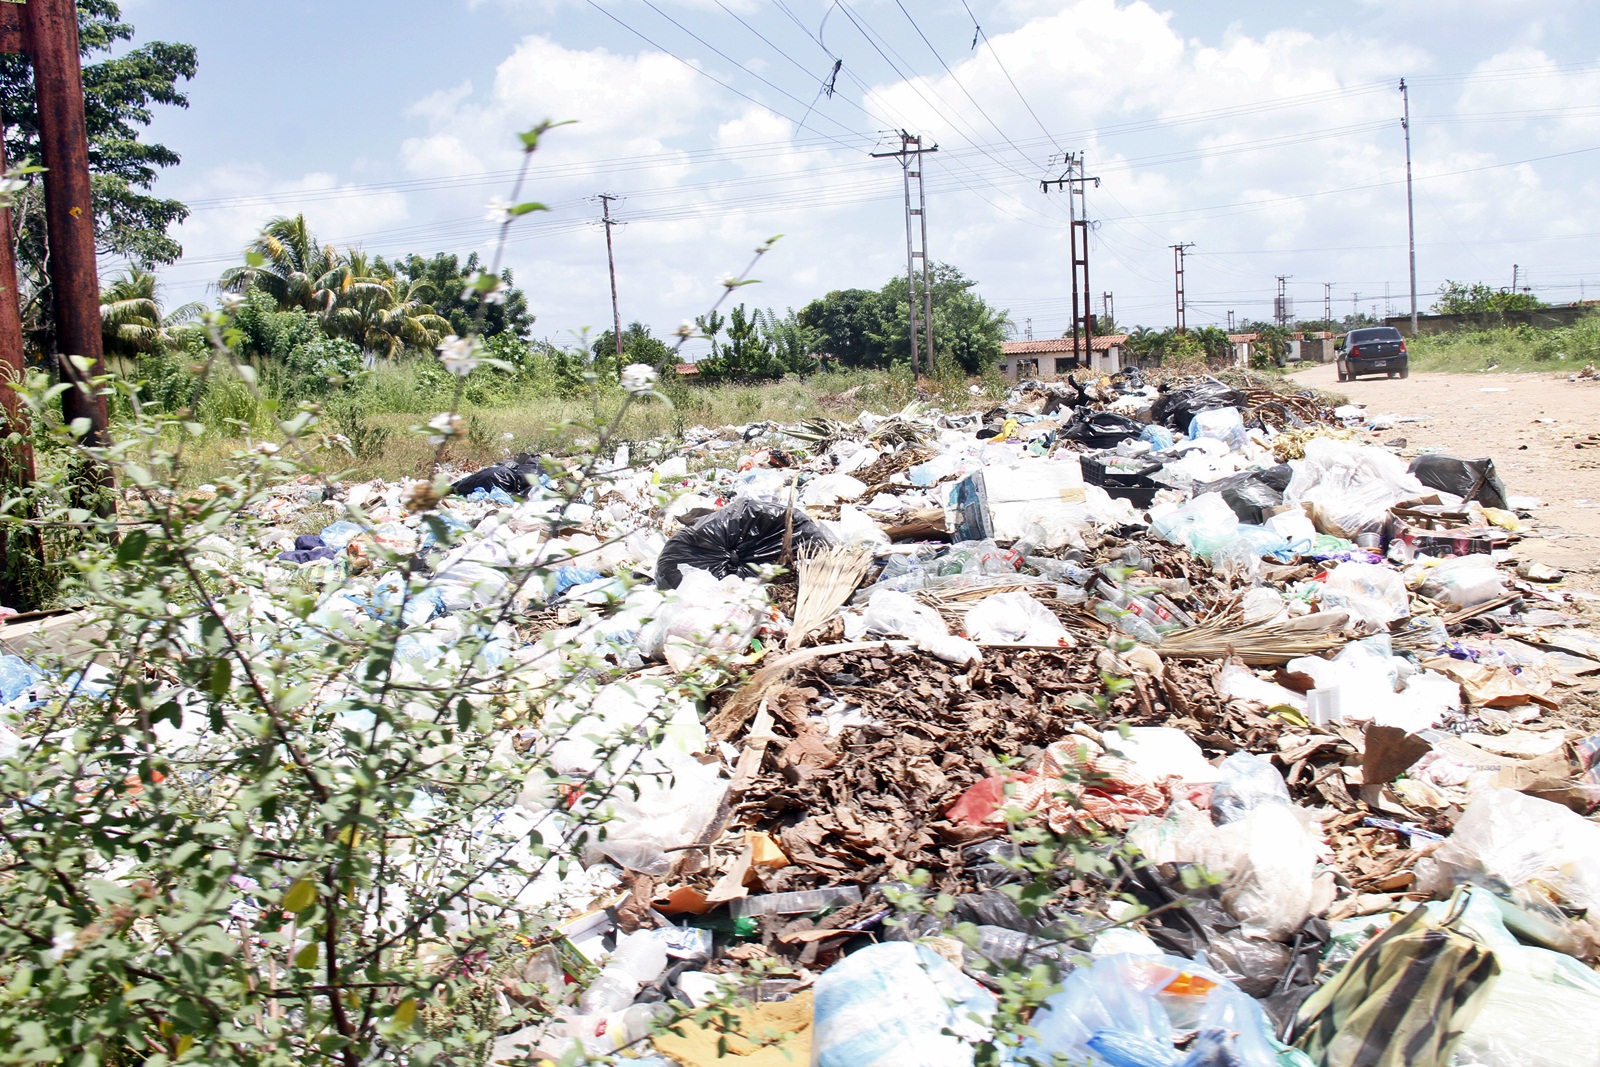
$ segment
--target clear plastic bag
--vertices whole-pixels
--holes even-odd
[[[900,1067],[909,1063],[925,1067],[972,1067],[974,1044],[987,1038],[995,1001],[987,991],[929,948],[907,942],[888,942],[865,947],[840,961],[817,978],[815,988],[812,1062],[819,1067]]]
[[[1389,623],[1410,616],[1410,600],[1403,578],[1399,573],[1385,566],[1351,561],[1342,563],[1329,572],[1321,598],[1323,610],[1344,610],[1368,623],[1372,629],[1386,629]]]
[[[1267,759],[1249,752],[1237,752],[1224,759],[1219,767],[1220,777],[1213,789],[1211,807],[1212,820],[1220,826],[1238,821],[1261,806],[1273,804],[1292,805],[1292,799],[1282,776]]]
[[[1278,1043],[1262,1008],[1218,972],[1203,964],[1173,956],[1118,955],[1099,959],[1067,976],[1059,992],[1050,997],[1030,1021],[1036,1036],[1026,1038],[1017,1052],[1031,1062],[1060,1062],[1105,1067],[1202,1067],[1225,1064],[1235,1067],[1310,1067],[1312,1061]],[[1176,1050],[1176,1043],[1195,1034],[1195,1043],[1187,1053]]]
[[[985,643],[1072,644],[1072,640],[1057,616],[1041,603],[1021,590],[992,595],[982,600],[967,613],[965,623],[966,632],[972,640]]]
[[[1562,805],[1503,788],[1482,791],[1473,798],[1449,838],[1416,864],[1418,887],[1431,894],[1444,894],[1456,885],[1490,880],[1517,894],[1534,894],[1528,898],[1583,909],[1600,908],[1600,828]]]

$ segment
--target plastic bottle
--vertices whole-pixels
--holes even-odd
[[[1153,601],[1143,597],[1134,595],[1102,579],[1098,585],[1098,594],[1105,601],[1122,610],[1137,616],[1157,632],[1165,632],[1181,628],[1183,624],[1170,613]]]
[[[1114,626],[1141,643],[1149,645],[1159,645],[1162,639],[1159,631],[1135,612],[1104,600],[1098,600],[1094,603],[1093,610],[1098,618]]]
[[[605,1015],[621,1011],[632,1005],[641,987],[659,976],[667,966],[666,943],[651,930],[639,930],[620,939],[617,947],[598,976],[580,998],[579,1007],[583,1015]]]

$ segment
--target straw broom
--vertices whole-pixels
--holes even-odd
[[[827,622],[855,591],[872,562],[873,552],[869,546],[855,545],[851,546],[825,546],[802,553],[796,563],[798,591],[793,623],[785,648],[794,649],[808,636]]]

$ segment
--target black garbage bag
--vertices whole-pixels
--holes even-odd
[[[1195,496],[1214,491],[1222,495],[1241,523],[1260,525],[1264,520],[1264,509],[1284,504],[1283,494],[1292,476],[1292,470],[1286,463],[1262,470],[1248,471],[1193,488]]]
[[[1143,431],[1145,424],[1136,419],[1109,411],[1087,411],[1079,409],[1069,424],[1058,435],[1064,439],[1078,441],[1097,449],[1111,448],[1125,440],[1138,438]]]
[[[1187,434],[1192,419],[1199,412],[1228,407],[1243,408],[1244,394],[1214,378],[1208,377],[1196,382],[1178,386],[1162,393],[1151,407],[1152,420]]]
[[[665,589],[677,588],[682,578],[680,566],[687,565],[707,570],[720,579],[731,574],[754,576],[758,566],[778,562],[783,552],[785,533],[790,513],[787,507],[741,497],[722,509],[707,516],[691,528],[681,531],[669,539],[659,555],[656,566],[656,586]],[[829,542],[826,532],[797,508],[792,517],[792,547],[797,554],[802,547]]]
[[[1426,486],[1456,495],[1468,500],[1477,500],[1487,507],[1509,509],[1505,487],[1498,475],[1493,460],[1489,458],[1467,460],[1441,455],[1421,455],[1411,462],[1409,471]]]
[[[451,493],[465,497],[480,489],[487,491],[498,488],[510,495],[526,497],[532,485],[540,482],[544,476],[543,465],[539,458],[531,454],[524,453],[465,476],[451,485]]]

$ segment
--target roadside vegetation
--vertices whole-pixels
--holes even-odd
[[[1524,325],[1501,327],[1419,337],[1409,341],[1411,368],[1416,371],[1453,372],[1574,372],[1591,363],[1600,363],[1600,312],[1593,312],[1570,327],[1553,329],[1540,329]]]

